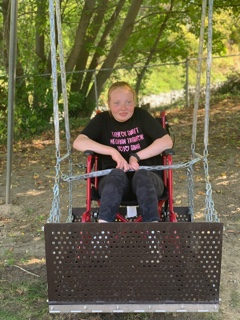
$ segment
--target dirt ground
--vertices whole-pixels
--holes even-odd
[[[48,133],[30,142],[18,143],[14,144],[14,155],[12,185],[12,205],[5,205],[6,181],[6,149],[3,145],[0,150],[0,283],[11,282],[20,278],[24,279],[28,278],[41,279],[44,284],[46,280],[44,237],[42,228],[47,220],[52,205],[55,170],[55,150],[53,137]],[[223,252],[220,297],[220,312],[212,317],[184,314],[163,315],[158,319],[219,319],[223,320],[240,319],[240,195],[239,178],[240,162],[240,99],[227,99],[211,106],[209,130],[209,172],[215,209],[218,217],[224,224]],[[175,151],[174,162],[189,160],[191,152],[192,110],[176,109],[167,111],[169,122],[175,136]],[[195,216],[196,220],[204,221],[205,193],[205,180],[203,164],[200,162],[195,165],[194,169],[195,185],[194,194]],[[185,170],[174,170],[174,190],[175,204],[180,207],[188,204],[186,176]],[[84,182],[79,181],[73,184],[73,206],[85,205]],[[196,151],[203,154],[203,146],[204,110],[200,108],[198,119],[198,130],[196,146]],[[61,183],[60,198],[62,209],[62,222],[66,221],[67,215],[68,187],[66,183]],[[73,157],[75,174],[84,171],[74,164],[85,163],[80,155],[74,151]],[[7,293],[0,293],[0,306],[8,308],[6,297]],[[44,300],[36,304],[35,309],[47,309],[46,296]],[[27,319],[52,319],[45,316],[39,315]],[[84,319],[73,315],[68,319]],[[88,319],[101,319],[101,316],[92,317]],[[72,133],[72,139],[77,135],[76,131]],[[22,295],[21,288],[15,294]],[[63,165],[63,172],[68,166]]]

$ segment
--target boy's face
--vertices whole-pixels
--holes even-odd
[[[108,103],[110,111],[111,111],[113,117],[119,122],[124,122],[131,118],[133,114],[135,105],[134,97],[132,92],[127,88],[121,87],[119,87],[111,92],[110,99]]]

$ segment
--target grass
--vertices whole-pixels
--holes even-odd
[[[8,320],[33,319],[43,319],[47,315],[46,310],[46,304],[44,300],[46,300],[47,292],[47,287],[45,281],[41,280],[42,281],[37,280],[33,281],[29,279],[22,282],[21,277],[18,281],[2,281],[0,289],[1,304],[0,313],[0,319]]]
[[[15,261],[13,254],[12,249],[5,249],[4,252],[5,261],[5,265],[12,266],[10,265],[14,265]]]
[[[239,308],[240,306],[240,293],[235,289],[234,288],[230,295],[230,305],[235,309]]]

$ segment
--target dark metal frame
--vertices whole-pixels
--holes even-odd
[[[46,224],[45,229],[49,311],[54,312],[141,312],[147,312],[218,311],[219,301],[219,290],[221,269],[222,239],[223,225],[219,223],[191,223],[187,222],[173,223],[168,222],[155,224],[144,223],[110,223],[106,224],[90,223],[80,223]]]

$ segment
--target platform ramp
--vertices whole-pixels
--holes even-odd
[[[84,313],[117,312],[214,312],[219,310],[219,293],[221,269],[223,223],[191,222],[172,223],[166,222],[164,223],[109,223],[105,224],[93,223],[50,223],[45,225],[46,260],[48,284],[48,293],[49,311],[53,313],[80,312]]]

